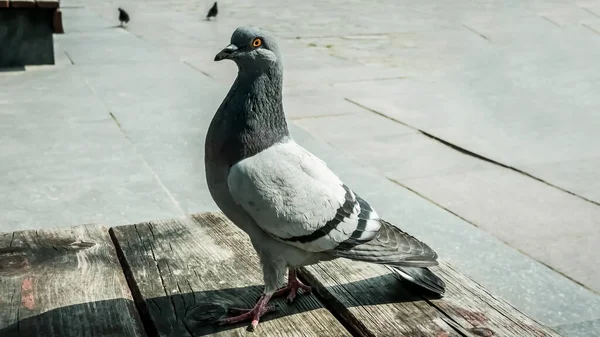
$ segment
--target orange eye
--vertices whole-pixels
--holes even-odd
[[[262,40],[259,38],[257,38],[253,40],[252,45],[252,46],[256,48],[261,46],[262,44]]]

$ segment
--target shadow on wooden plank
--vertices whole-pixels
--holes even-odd
[[[0,336],[4,337],[45,336],[77,337],[94,335],[97,336],[103,336],[126,337],[131,336],[131,326],[122,326],[115,316],[119,314],[118,309],[126,308],[130,310],[130,315],[136,315],[133,301],[122,298],[116,299],[90,302],[57,308],[40,314],[23,319],[4,328],[0,328]],[[98,323],[96,326],[97,330],[93,331],[90,328],[90,316],[94,316],[93,320]],[[63,329],[51,322],[63,322],[63,326],[69,329]],[[110,324],[110,329],[106,328],[106,324]]]
[[[153,298],[147,300],[146,305],[161,307],[174,307],[175,311],[184,312],[178,315],[182,320],[183,325],[196,336],[204,336],[239,328],[247,326],[248,322],[230,326],[221,326],[215,325],[218,319],[226,317],[228,313],[228,308],[248,308],[254,305],[254,302],[262,292],[263,286],[247,286],[249,287],[228,288],[210,291],[204,291],[173,296],[169,297]],[[261,320],[261,324],[274,319],[286,318],[286,316],[299,314],[309,311],[322,309],[322,306],[314,295],[300,295],[293,304],[289,304],[282,299],[276,299],[270,302],[278,308],[276,313],[268,314]],[[362,302],[367,306],[375,306],[390,303],[404,303],[414,301],[422,301],[422,298],[410,293],[398,285],[398,280],[391,280],[393,286],[398,286],[398,290],[395,295],[384,300],[378,299]],[[366,285],[382,282],[382,286],[388,286],[390,280],[386,277],[379,278],[338,286],[338,290],[351,291],[356,290],[356,294],[360,295],[360,291]]]
[[[229,326],[218,326],[213,323],[227,314],[228,307],[243,307],[252,303],[244,300],[258,297],[262,291],[262,286],[250,286],[249,287],[231,288],[147,299],[145,304],[159,308],[174,308],[181,320],[180,328],[172,327],[166,334],[165,331],[158,332],[151,321],[147,321],[147,317],[141,318],[149,336],[206,336],[245,327],[248,323]],[[21,320],[7,327],[0,329],[0,336],[6,337],[29,336],[55,336],[68,337],[83,336],[89,328],[89,322],[82,322],[82,316],[95,315],[94,320],[98,322],[108,322],[115,321],[116,308],[127,308],[134,311],[133,301],[126,299],[118,299],[90,302],[61,307]],[[285,310],[284,306],[293,306],[298,308],[293,314],[322,308],[317,303],[302,295],[297,298],[298,303],[288,304],[281,300],[276,301],[278,306],[279,314],[271,314],[264,317],[263,323],[275,319],[284,317],[289,314],[289,309]],[[97,330],[104,335],[117,336],[129,336],[130,327],[125,327],[119,324],[113,324],[111,331]],[[67,321],[68,320],[69,331],[54,331],[52,326],[47,322]],[[406,298],[402,295],[397,296],[389,301],[406,301],[419,300],[413,296],[407,294]],[[361,289],[362,285],[344,285],[348,289]],[[380,301],[374,301],[369,305],[378,305]]]
[[[108,234],[108,228],[96,224],[43,230],[20,231],[11,233],[0,233],[0,337],[46,336],[76,337],[83,336],[145,336],[144,331],[115,251],[114,246]]]

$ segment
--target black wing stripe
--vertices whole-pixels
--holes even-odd
[[[345,201],[342,205],[337,211],[335,217],[327,222],[324,226],[316,230],[310,234],[300,236],[296,236],[287,238],[283,238],[279,237],[280,240],[291,242],[308,243],[316,240],[329,234],[333,230],[342,222],[351,215],[355,206],[357,202],[356,198],[352,192],[346,185],[342,185],[345,191]]]
[[[374,235],[366,239],[360,239],[367,226],[368,221],[380,221],[376,219],[370,219],[371,215],[374,211],[372,207],[362,198],[355,194],[356,198],[361,210],[359,216],[358,225],[352,236],[340,244],[336,249],[339,250],[349,250],[353,248],[358,245],[363,244],[372,240],[376,236]]]

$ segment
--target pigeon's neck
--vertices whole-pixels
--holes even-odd
[[[222,156],[227,157],[228,164],[232,165],[243,159],[250,157],[268,148],[289,138],[289,131],[283,108],[282,97],[282,78],[280,69],[273,69],[269,71],[259,74],[246,71],[240,71],[224,103],[219,112],[223,115],[214,117],[220,119],[223,124],[221,130],[226,132],[226,139],[220,150]]]

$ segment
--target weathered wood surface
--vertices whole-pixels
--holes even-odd
[[[339,312],[339,316],[346,325],[353,327],[353,334],[360,336],[432,336],[447,337],[452,336],[557,337],[557,333],[531,319],[504,301],[492,295],[475,282],[461,274],[445,262],[432,270],[445,281],[447,288],[445,296],[441,299],[411,295],[411,286],[400,282],[384,267],[376,265],[339,259],[304,268],[302,275],[307,279],[330,309]]]
[[[171,336],[219,336],[246,335],[245,327],[249,323],[222,327],[212,324],[219,318],[224,316],[228,307],[252,307],[262,291],[263,281],[258,259],[246,235],[229,222],[221,213],[204,213],[196,216],[111,228],[111,234],[115,241],[140,311],[150,335]],[[273,301],[278,307],[278,312],[265,315],[254,336],[349,336],[349,332],[338,321],[314,296],[300,296],[293,305],[287,305],[283,299]]]
[[[221,327],[214,324],[218,318],[225,316],[227,307],[251,307],[263,289],[263,282],[257,257],[247,237],[220,213],[215,212],[110,229],[111,242],[106,227],[91,225],[40,231],[26,231],[0,235],[0,336],[112,336],[219,336],[246,335],[245,324]],[[254,335],[259,336],[341,336],[466,337],[494,336],[517,337],[559,337],[556,333],[531,319],[443,262],[435,271],[447,283],[447,293],[443,299],[428,298],[401,282],[382,266],[339,259],[304,268],[300,276],[314,288],[316,295],[301,296],[290,306],[281,299],[272,302],[278,306],[278,312],[266,315]]]
[[[0,234],[0,336],[5,337],[57,336],[66,337],[97,336],[109,336],[114,337],[145,336],[142,324],[137,313],[114,247],[109,237],[107,227],[93,225],[85,225],[76,227],[34,231],[24,231]]]
[[[339,259],[327,263],[323,263],[303,269],[301,274],[327,304],[330,310],[338,312],[341,319],[354,329],[354,335],[363,336],[442,336],[447,337],[462,336],[447,323],[444,314],[438,310],[425,300],[412,288],[405,287],[389,270],[382,266]]]
[[[215,328],[210,324],[223,315],[228,305],[251,306],[260,293],[263,284],[256,256],[246,236],[226,219],[222,214],[217,212],[203,214],[177,219],[114,228],[112,233],[126,263],[126,270],[134,286],[134,297],[139,297],[144,320],[153,322],[155,330],[162,336],[219,336],[243,334],[243,326]],[[495,297],[445,263],[434,270],[447,284],[447,295],[442,299],[425,298],[408,285],[402,283],[385,268],[381,266],[339,259],[302,269],[302,276],[317,292],[319,300],[340,319],[353,335],[360,336],[448,337],[457,336],[555,337],[559,335],[529,318],[505,302]],[[348,333],[321,306],[314,296],[300,296],[298,302],[290,306],[280,301],[280,312],[266,317],[259,327],[260,336],[287,335],[320,336],[338,336]]]

